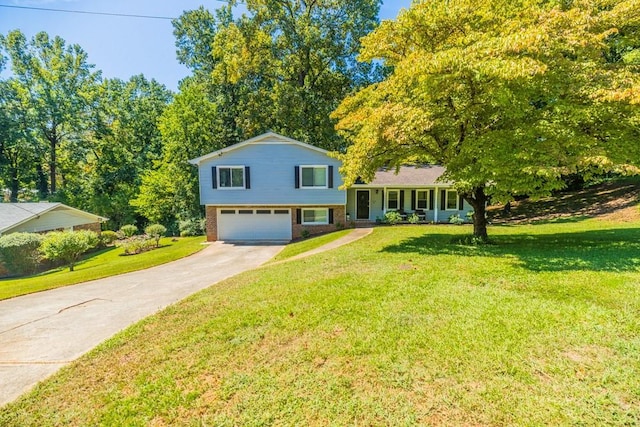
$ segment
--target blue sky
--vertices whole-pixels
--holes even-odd
[[[6,34],[13,29],[19,29],[29,38],[41,31],[45,31],[52,36],[59,35],[69,43],[77,43],[88,53],[89,61],[102,71],[104,77],[127,79],[133,75],[142,73],[148,78],[154,78],[172,90],[176,90],[179,80],[188,75],[189,71],[176,61],[172,22],[168,20],[102,16],[5,8],[0,7],[0,34]],[[147,15],[169,17],[177,17],[185,10],[195,9],[201,5],[213,10],[225,4],[219,0],[14,0],[0,0],[0,5],[10,5],[99,12]],[[394,19],[402,8],[408,8],[412,0],[384,0],[380,15],[381,19]]]

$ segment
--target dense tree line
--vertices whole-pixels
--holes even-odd
[[[356,90],[382,78],[380,66],[358,62],[356,58],[360,48],[360,40],[377,26],[380,0],[302,2],[297,0],[247,0],[244,4],[248,13],[234,19],[232,12],[234,1],[212,13],[204,8],[186,12],[174,22],[178,60],[192,70],[192,75],[181,82],[180,91],[159,122],[164,144],[162,158],[154,169],[144,173],[140,194],[132,203],[151,221],[166,223],[170,217],[181,219],[192,217],[199,211],[196,171],[185,161],[271,130],[331,150],[343,150],[347,143],[335,130],[336,121],[329,116],[344,97]]]
[[[235,18],[232,13],[233,1],[213,13],[203,8],[186,12],[174,22],[178,60],[192,69],[192,75],[181,82],[178,94],[173,94],[161,84],[137,75],[126,81],[104,78],[88,61],[87,55],[79,45],[67,45],[63,39],[42,33],[29,40],[18,30],[0,38],[0,67],[10,67],[11,77],[0,81],[0,188],[8,188],[10,200],[56,200],[109,217],[111,229],[129,223],[161,222],[175,230],[175,223],[201,217],[195,171],[186,160],[271,130],[329,149],[344,149],[345,141],[336,133],[330,114],[348,93],[380,79],[380,67],[356,62],[360,39],[376,27],[380,0],[301,2],[293,0],[247,0],[245,14]]]
[[[0,67],[10,66],[13,76],[0,82],[0,188],[8,188],[12,200],[37,197],[63,201],[111,218],[113,228],[130,222],[159,222],[171,227],[200,217],[196,171],[186,161],[270,130],[343,154],[346,183],[371,178],[378,167],[425,162],[442,164],[464,198],[474,207],[474,235],[481,240],[487,240],[484,205],[488,197],[506,201],[517,195],[544,195],[562,187],[564,177],[610,171],[638,173],[640,162],[639,128],[640,78],[640,7],[636,0],[469,0],[416,2],[396,20],[377,25],[380,0],[345,1],[245,0],[246,14],[233,17],[234,0],[212,13],[204,8],[186,12],[173,22],[178,60],[192,70],[175,95],[154,81],[138,75],[126,81],[101,78],[81,48],[41,33],[28,42],[18,30],[0,39]]]
[[[17,29],[0,39],[4,58],[12,73],[10,77],[0,81],[0,188],[8,188],[10,201],[27,200],[46,200],[59,201],[109,217],[114,228],[137,219],[138,215],[128,201],[138,193],[142,172],[149,168],[160,156],[162,144],[157,122],[172,98],[171,92],[155,81],[137,75],[125,82],[118,79],[102,79],[101,74],[88,62],[86,54],[79,45],[67,45],[63,39],[39,33],[30,41]]]

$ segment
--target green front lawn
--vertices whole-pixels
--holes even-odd
[[[315,237],[288,244],[284,249],[273,258],[272,262],[282,261],[298,255],[318,248],[324,245],[332,242],[352,232],[354,229],[344,229],[346,230],[341,230]]]
[[[91,254],[84,260],[75,265],[75,271],[71,272],[66,267],[53,270],[36,275],[24,278],[0,280],[0,300],[31,293],[79,283],[151,267],[179,259],[199,251],[203,248],[204,237],[181,238],[174,242],[171,238],[163,238],[160,242],[161,247],[138,255],[124,256],[122,248],[111,247]]]
[[[569,425],[638,425],[640,421],[640,231],[639,225],[589,220],[572,223],[493,227],[489,231],[497,244],[483,247],[455,245],[450,241],[471,230],[466,226],[402,226],[378,228],[371,235],[339,249],[295,261],[263,267],[235,277],[203,291],[122,332],[0,412],[0,425],[14,426],[81,425]]]

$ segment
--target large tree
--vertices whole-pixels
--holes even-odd
[[[41,142],[48,149],[49,193],[56,193],[58,178],[71,170],[59,170],[60,164],[65,162],[71,169],[82,154],[82,135],[89,121],[88,117],[92,108],[94,89],[100,78],[100,74],[92,71],[93,66],[87,62],[87,55],[79,45],[67,45],[61,37],[50,38],[45,32],[38,33],[29,42],[21,31],[15,30],[0,40],[7,52],[15,82],[20,84],[22,88],[18,93],[24,97],[23,103],[28,104],[33,113],[32,126]],[[39,173],[43,173],[42,163],[37,165]]]
[[[160,127],[165,145],[162,158],[144,175],[140,193],[132,202],[140,214],[170,226],[175,219],[190,219],[200,214],[195,171],[186,161],[270,130],[330,149],[344,147],[344,140],[336,133],[330,114],[347,94],[377,79],[378,66],[356,62],[360,38],[376,27],[380,0],[328,0],[307,2],[296,0],[246,0],[246,15],[235,18],[232,13],[234,1],[212,13],[204,8],[186,12],[174,22],[178,60],[193,70],[193,75],[181,83],[180,92],[162,117]]]
[[[187,220],[201,216],[198,198],[198,186],[197,169],[188,164],[188,160],[199,156],[203,153],[225,147],[228,136],[224,133],[224,116],[217,108],[217,104],[210,100],[204,85],[191,77],[182,83],[180,92],[158,120],[158,127],[162,135],[163,147],[160,159],[154,162],[154,167],[146,171],[141,178],[140,192],[131,202],[138,212],[153,222],[162,222],[173,229],[175,220]]]
[[[207,84],[212,101],[216,102],[223,117],[230,144],[270,129],[327,148],[339,148],[344,144],[334,129],[335,121],[329,117],[331,112],[348,93],[372,81],[377,77],[374,65],[357,63],[356,58],[361,38],[376,27],[380,0],[359,0],[355,1],[335,0],[312,1],[286,0],[247,0],[245,3],[248,13],[234,20],[231,13],[231,6],[220,9],[215,16],[203,9],[187,12],[174,22],[179,60],[194,70],[195,76]]]
[[[0,185],[4,184],[4,187],[10,189],[10,201],[17,202],[20,190],[31,185],[33,181],[33,167],[37,152],[37,148],[31,135],[30,123],[31,119],[29,107],[23,101],[24,97],[19,94],[21,87],[13,78],[6,80],[0,80]]]
[[[637,111],[639,71],[634,62],[640,6],[637,1],[593,0],[455,0],[417,1],[395,21],[386,21],[363,41],[362,60],[381,60],[393,69],[387,80],[370,86],[347,98],[335,112],[339,129],[352,143],[343,157],[347,187],[358,178],[371,179],[378,167],[428,162],[446,166],[444,178],[454,181],[460,193],[474,209],[474,236],[487,241],[485,205],[489,196],[505,200],[517,194],[544,195],[563,186],[562,176],[569,173],[608,169],[635,170],[640,160]],[[621,41],[624,48],[620,55],[613,55]]]
[[[109,218],[109,227],[116,228],[128,223],[136,222],[138,216],[129,201],[138,195],[142,174],[153,168],[154,162],[161,158],[163,143],[158,126],[158,121],[172,98],[172,93],[163,86],[154,80],[147,80],[143,75],[136,75],[125,81],[118,79],[106,79],[97,90],[95,106],[92,110],[92,123],[86,137],[87,152],[77,164],[77,169],[85,172],[76,174],[67,180],[64,194],[60,195],[64,200]]]

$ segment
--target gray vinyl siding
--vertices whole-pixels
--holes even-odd
[[[244,146],[203,162],[199,167],[200,190],[201,204],[206,205],[340,205],[346,204],[346,192],[338,189],[342,184],[342,179],[339,173],[340,161],[327,156],[323,153],[295,144],[287,143],[257,143]],[[333,188],[321,189],[295,189],[295,167],[301,165],[333,165]],[[250,189],[212,189],[212,166],[244,166],[250,168]]]

